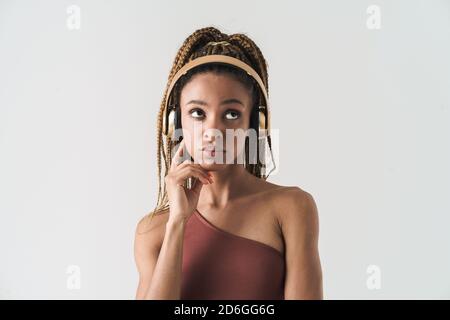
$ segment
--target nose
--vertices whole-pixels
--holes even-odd
[[[208,121],[203,122],[203,138],[207,141],[213,141],[220,138],[220,134],[223,137],[225,130],[223,123],[219,115],[213,114],[215,115],[210,115],[207,120]]]

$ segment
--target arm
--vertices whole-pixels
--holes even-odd
[[[286,266],[285,299],[288,300],[293,299],[297,300],[304,299],[323,299],[322,275],[320,259],[318,249],[319,223],[317,206],[312,195],[304,191],[299,188],[295,188],[294,192],[289,194],[289,198],[287,208],[283,213],[281,221],[283,235],[285,239],[286,249]]]
[[[185,222],[180,220],[170,219],[160,226],[165,229],[162,245],[158,245],[161,234],[155,227],[143,234],[136,232],[135,245],[135,255],[136,263],[139,273],[139,283],[136,295],[136,299],[179,299],[181,290],[182,250]],[[157,217],[152,218],[157,220]]]
[[[141,219],[137,226],[135,235],[134,248],[134,255],[137,268],[139,275],[139,282],[136,294],[136,299],[139,300],[144,299],[149,287],[155,265],[157,261],[160,250],[160,240],[161,236],[159,231],[161,228],[157,225],[161,224],[160,217],[154,216],[152,223],[152,228],[148,228],[146,218]]]

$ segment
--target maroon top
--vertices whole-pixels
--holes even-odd
[[[181,299],[191,299],[214,300],[224,299],[235,300],[247,299],[249,300],[284,299],[285,262],[282,254],[274,248],[258,241],[232,234],[213,225],[196,210],[189,219],[185,227],[183,247],[182,276]]]

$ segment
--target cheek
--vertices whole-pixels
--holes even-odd
[[[245,133],[249,128],[250,116],[248,115],[243,115],[239,127],[239,134],[237,134],[234,138],[235,154],[239,154],[244,151],[245,145]]]
[[[182,129],[183,139],[185,143],[187,150],[192,157],[194,157],[195,149],[201,148],[202,142],[202,134],[198,124],[196,121],[184,116],[182,118]]]
[[[234,155],[237,156],[238,156],[244,153],[245,151],[245,136],[246,135],[242,134],[234,137]]]

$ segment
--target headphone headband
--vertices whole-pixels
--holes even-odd
[[[173,88],[180,77],[184,75],[190,70],[200,65],[211,63],[222,63],[232,65],[237,67],[243,70],[254,79],[255,79],[259,86],[263,94],[266,110],[266,128],[269,132],[270,116],[268,101],[268,94],[263,82],[261,78],[257,72],[250,66],[244,62],[236,58],[230,56],[222,55],[208,55],[206,56],[199,57],[190,61],[181,68],[174,76],[169,86],[164,108],[164,115],[166,115],[168,104],[169,99]]]

